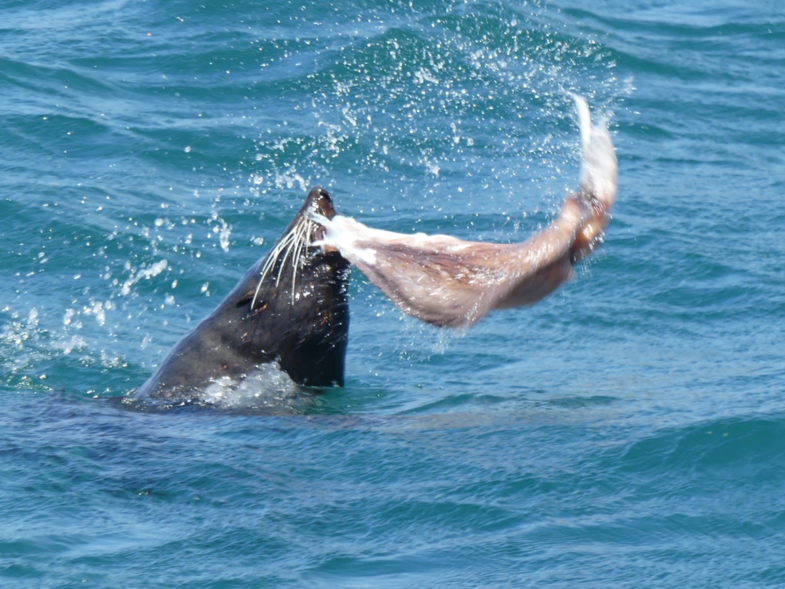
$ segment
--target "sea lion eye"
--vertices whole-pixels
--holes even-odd
[[[235,307],[240,308],[246,305],[250,305],[253,299],[253,295],[249,295],[251,296],[244,297],[239,301],[237,303]]]
[[[254,298],[254,294],[250,293],[249,295],[245,296],[236,303],[236,308],[241,308],[245,306],[250,306]],[[250,310],[260,311],[265,309],[269,305],[265,301],[260,298],[257,298],[255,308]]]
[[[250,316],[255,316],[267,309],[269,303],[259,298],[257,298],[255,307],[251,310],[250,306],[253,300],[253,293],[251,295],[244,297],[236,304],[236,308],[241,308],[245,306],[249,307],[248,311]]]

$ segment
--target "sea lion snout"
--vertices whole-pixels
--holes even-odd
[[[314,213],[325,217],[331,220],[336,214],[332,197],[326,189],[320,186],[316,186],[310,190],[303,210],[309,213]]]
[[[320,186],[316,186],[311,189],[305,203],[300,212],[300,216],[307,220],[312,221],[321,218],[332,220],[337,214],[334,206],[332,197],[326,189]],[[324,239],[325,233],[324,227],[318,223],[313,223],[310,236],[310,244],[319,246],[319,242]],[[339,251],[335,248],[330,246],[321,249],[326,253]]]

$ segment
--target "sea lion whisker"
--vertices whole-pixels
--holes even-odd
[[[260,273],[260,285],[264,280],[272,268],[286,245],[291,238],[291,235],[286,234],[281,240],[271,252],[270,252]]]
[[[292,305],[295,301],[296,283],[297,272],[299,261],[302,249],[302,246],[307,228],[307,223],[300,223],[300,228],[297,234],[295,242],[293,245],[292,268],[291,300]]]
[[[268,255],[264,265],[260,273],[260,277],[252,301],[250,309],[254,308],[259,293],[262,285],[265,279],[279,257],[281,253],[293,236],[294,228],[282,237],[273,249]]]
[[[292,281],[291,300],[293,304],[295,302],[296,282],[297,273],[304,248],[307,248],[310,242],[311,228],[311,221],[305,218],[303,235],[298,247],[294,258],[292,274]]]
[[[276,287],[279,286],[281,278],[286,261],[289,257],[300,238],[301,229],[301,223],[298,223],[296,227],[293,231],[293,236],[288,245],[281,259],[276,279]]]
[[[280,255],[289,244],[293,238],[293,229],[283,237],[281,239],[274,249],[268,255],[268,256],[261,274],[264,277],[273,267],[280,256]]]

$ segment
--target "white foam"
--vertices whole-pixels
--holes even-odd
[[[299,388],[291,379],[276,363],[262,365],[247,375],[234,378],[226,376],[220,377],[205,388],[203,399],[205,403],[224,409],[244,409],[275,408],[284,409],[291,406],[298,396]]]

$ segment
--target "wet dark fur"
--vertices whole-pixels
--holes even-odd
[[[313,386],[342,386],[344,381],[344,364],[349,322],[347,291],[349,263],[336,252],[325,253],[309,244],[320,238],[322,229],[312,223],[306,245],[298,258],[293,251],[279,252],[260,284],[260,276],[269,257],[276,254],[276,248],[246,272],[240,282],[214,311],[172,349],[157,371],[134,395],[138,398],[149,397],[163,399],[198,398],[199,392],[216,379],[224,376],[241,377],[263,364],[275,362],[298,384]],[[282,239],[307,220],[306,214],[310,211],[331,218],[336,214],[328,191],[318,187],[311,190],[305,203],[283,235]]]

